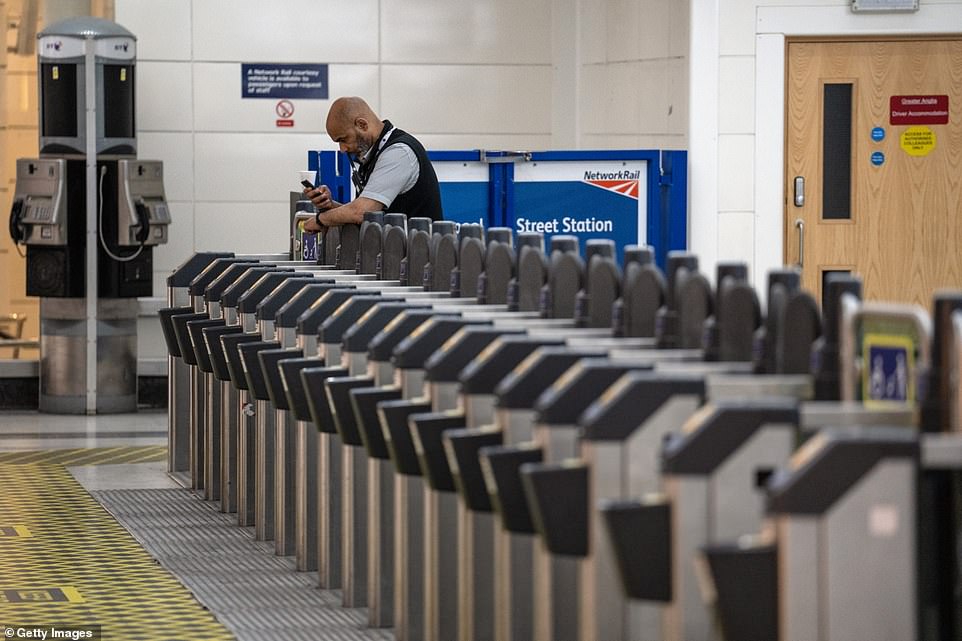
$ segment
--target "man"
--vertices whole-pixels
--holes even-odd
[[[379,211],[404,213],[411,217],[427,217],[437,221],[442,219],[440,193],[436,175],[423,147],[413,136],[395,127],[387,120],[381,121],[365,101],[357,97],[343,97],[334,101],[327,117],[326,128],[331,139],[339,145],[340,151],[350,154],[352,165],[352,178],[358,195],[353,201],[343,204],[333,201],[328,186],[303,190],[319,211],[314,220],[305,222],[305,231],[315,232],[327,227],[350,223],[361,224],[365,211]]]

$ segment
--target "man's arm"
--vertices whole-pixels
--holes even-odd
[[[381,202],[362,196],[358,196],[353,201],[320,213],[319,217],[323,225],[328,226],[335,226],[345,224],[360,224],[363,220],[363,213],[370,211],[380,211],[384,210],[386,206]]]
[[[330,197],[330,191],[323,186],[312,192],[316,195],[311,199],[321,212],[317,215],[322,226],[333,226],[350,223],[359,224],[363,221],[363,213],[367,211],[383,211],[399,194],[412,188],[418,179],[419,169],[417,158],[413,152],[406,144],[401,143],[389,147],[382,153],[362,194],[349,203],[337,206]],[[312,232],[319,230],[314,220],[305,223],[305,230]]]

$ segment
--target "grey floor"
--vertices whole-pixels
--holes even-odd
[[[37,412],[16,412],[2,411],[0,415],[0,452],[19,451],[35,451],[55,449],[115,447],[128,446],[165,445],[167,441],[167,411],[148,411],[130,414],[97,415],[93,416],[41,414]]]
[[[254,541],[253,528],[237,527],[235,515],[222,514],[213,503],[207,502],[169,477],[166,462],[145,463],[74,466],[66,468],[156,559],[194,593],[195,597],[241,640],[347,639],[388,641],[394,638],[390,631],[366,628],[366,610],[340,608],[339,593],[318,589],[316,573],[296,573],[291,557],[276,557],[272,543]],[[35,412],[0,412],[0,452],[24,452],[65,449],[152,446],[167,444],[167,412],[150,411],[132,414],[87,416],[52,415]]]

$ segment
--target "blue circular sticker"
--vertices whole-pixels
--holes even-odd
[[[884,163],[885,159],[884,153],[880,152],[881,151],[876,151],[871,154],[871,161],[873,165],[878,166],[882,165]]]
[[[871,136],[872,140],[877,142],[882,141],[885,137],[885,130],[881,127],[874,127],[871,131]]]

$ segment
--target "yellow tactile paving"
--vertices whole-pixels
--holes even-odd
[[[0,537],[0,626],[27,629],[45,626],[101,627],[103,639],[110,641],[218,641],[234,637],[206,611],[176,579],[159,566],[140,545],[86,492],[60,464],[0,464],[0,533],[8,534]]]
[[[163,461],[167,459],[167,447],[163,445],[150,446],[64,449],[27,452],[0,452],[0,464],[56,463],[67,466],[136,463]]]

